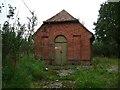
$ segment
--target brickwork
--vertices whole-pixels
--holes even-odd
[[[80,60],[87,60],[87,61],[91,59],[91,43],[93,42],[90,42],[90,38],[92,37],[92,33],[87,30],[84,26],[79,23],[76,22],[72,23],[67,23],[63,22],[65,23],[59,23],[53,24],[55,23],[49,24],[44,24],[39,28],[35,34],[35,40],[34,38],[35,44],[34,43],[35,48],[35,55],[40,58],[42,59],[51,60],[52,60],[52,63],[54,63],[54,53],[55,55],[54,50],[55,46],[53,45],[55,44],[54,41],[56,37],[61,35],[65,37],[67,41],[67,60],[68,64],[70,62],[78,62],[76,61],[80,62]]]

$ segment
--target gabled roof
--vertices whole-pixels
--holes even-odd
[[[45,23],[56,22],[60,22],[73,21],[77,21],[79,20],[70,15],[67,11],[63,10],[62,11],[56,14],[56,15],[45,21],[43,22]]]
[[[56,15],[45,21],[43,21],[43,23],[39,29],[34,33],[34,35],[39,31],[41,27],[45,27],[43,26],[51,23],[56,23],[63,22],[61,23],[66,22],[75,22],[76,24],[76,22],[80,24],[85,30],[92,34],[92,38],[94,36],[92,32],[91,32],[83,25],[79,22],[79,20],[70,15],[67,11],[63,10],[62,11],[56,14]]]

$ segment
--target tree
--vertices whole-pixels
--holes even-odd
[[[6,64],[8,56],[9,56],[9,60],[12,60],[12,63],[15,68],[16,64],[16,61],[20,59],[18,58],[23,54],[28,54],[33,52],[33,35],[35,27],[37,23],[37,21],[36,23],[37,18],[34,12],[31,12],[32,16],[28,18],[28,28],[25,24],[21,24],[20,21],[21,20],[17,17],[15,18],[18,18],[16,22],[15,20],[15,23],[11,24],[8,22],[11,20],[13,20],[15,13],[16,7],[12,7],[9,3],[8,6],[9,6],[8,9],[8,16],[7,14],[8,21],[5,21],[5,22],[0,33],[2,34],[2,54],[3,64]],[[17,26],[15,26],[16,24],[17,22]]]
[[[8,21],[5,21],[5,22],[2,29],[2,52],[3,54],[2,55],[4,61],[6,57],[9,53],[13,53],[15,48],[14,47],[14,42],[16,35],[16,34],[13,27],[11,27]],[[7,16],[8,19],[12,18],[14,15],[14,6],[13,8],[10,4],[9,7],[9,12]]]
[[[28,24],[29,28],[27,28],[25,24],[20,23],[20,19],[17,17],[15,18],[18,18],[16,22],[15,20],[15,23],[10,24],[10,20],[13,20],[15,12],[14,14],[15,8],[10,5],[9,4],[8,15],[7,14],[8,21],[5,21],[3,26],[2,29],[1,31],[0,29],[0,33],[2,36],[2,72],[3,78],[2,76],[3,82],[3,87],[21,87],[25,87],[29,86],[33,78],[32,79],[32,75],[29,71],[29,70],[32,66],[32,63],[34,63],[30,60],[33,60],[33,57],[29,56],[26,57],[26,53],[32,53],[33,47],[32,35],[34,32],[34,28],[36,24],[35,25],[36,18],[33,12],[32,17],[33,18],[29,18]],[[27,33],[27,36],[24,35]],[[1,42],[0,45],[1,47]],[[17,86],[16,84],[17,81]],[[1,12],[1,8],[0,10]],[[23,78],[24,77],[26,78]]]
[[[33,40],[34,42],[33,37],[35,27],[37,24],[37,17],[34,12],[34,11],[30,14],[32,14],[32,17],[27,17],[28,21],[28,28],[26,37],[29,43],[28,44],[26,48],[27,50],[27,55],[28,53],[33,51],[33,42],[34,44]]]
[[[101,4],[101,7],[99,11],[99,17],[97,21],[97,23],[94,23],[95,27],[95,36],[98,41],[103,43],[105,54],[105,55],[109,56],[107,55],[112,55],[113,53],[111,52],[117,52],[113,54],[117,55],[116,56],[120,57],[120,47],[119,49],[120,43],[120,21],[119,10],[118,10],[120,7],[120,2],[118,3],[108,2],[104,2],[106,3]]]
[[[0,6],[0,13],[2,13],[2,9],[4,6],[3,2]]]

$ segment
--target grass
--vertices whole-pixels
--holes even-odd
[[[1,87],[6,88],[29,88],[31,85],[31,83],[37,80],[41,80],[47,77],[45,76],[47,75],[45,71],[43,70],[44,66],[44,62],[40,61],[41,60],[36,60],[34,59],[34,55],[32,54],[28,56],[26,55],[25,55],[18,60],[17,63],[16,67],[13,70],[13,66],[9,63],[4,64],[3,69],[3,86]],[[9,60],[10,59],[6,60],[9,61]]]
[[[118,72],[116,71],[111,71],[111,72],[107,70],[113,66],[118,67],[118,60],[114,58],[107,58],[97,57],[93,59],[92,62],[93,65],[92,68],[86,68],[88,69],[80,67],[79,68],[78,67],[79,71],[76,76],[76,85],[77,87],[86,88],[116,88],[118,85]]]
[[[71,85],[71,87],[88,88],[116,88],[118,85],[118,72],[116,71],[118,67],[118,61],[116,58],[112,58],[98,57],[93,58],[91,66],[69,65],[61,67],[62,66],[57,66],[45,65],[43,61],[37,60],[34,59],[34,55],[33,54],[28,56],[25,55],[18,60],[17,63],[15,70],[10,63],[11,62],[6,63],[3,68],[3,88],[35,88],[39,87],[41,88],[45,85],[49,84],[49,83],[57,80],[63,83],[64,86],[69,88]],[[57,72],[57,70],[62,70],[60,69],[68,70],[66,69],[71,69],[77,71],[67,76],[59,76]],[[48,71],[43,70],[45,69],[43,68],[48,67]],[[8,60],[9,62],[9,57]],[[75,85],[72,85],[73,84]]]
[[[113,66],[117,68],[118,66],[118,60],[116,58],[112,58],[98,57],[94,57],[92,61],[92,65],[90,66],[78,66],[80,65],[76,66],[65,66],[61,68],[61,67],[58,69],[58,66],[57,69],[56,68],[55,66],[48,66],[49,68],[48,75],[49,75],[47,79],[48,80],[53,81],[57,80],[62,81],[70,80],[68,81],[75,81],[75,86],[81,88],[116,88],[118,85],[118,72],[113,70],[114,71],[109,71]],[[61,77],[57,75],[58,74],[54,71],[57,70],[58,70],[61,69],[72,69],[76,70],[76,72],[70,75]]]

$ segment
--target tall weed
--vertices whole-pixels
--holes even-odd
[[[7,65],[3,67],[3,79],[4,83],[3,88],[29,88],[31,84],[34,80],[40,80],[44,78],[45,78],[45,71],[43,70],[44,66],[44,63],[43,62],[39,60],[35,60],[33,55],[28,55],[30,56],[25,55],[21,57],[17,62],[15,69],[12,69],[12,65],[8,63],[5,64]]]

